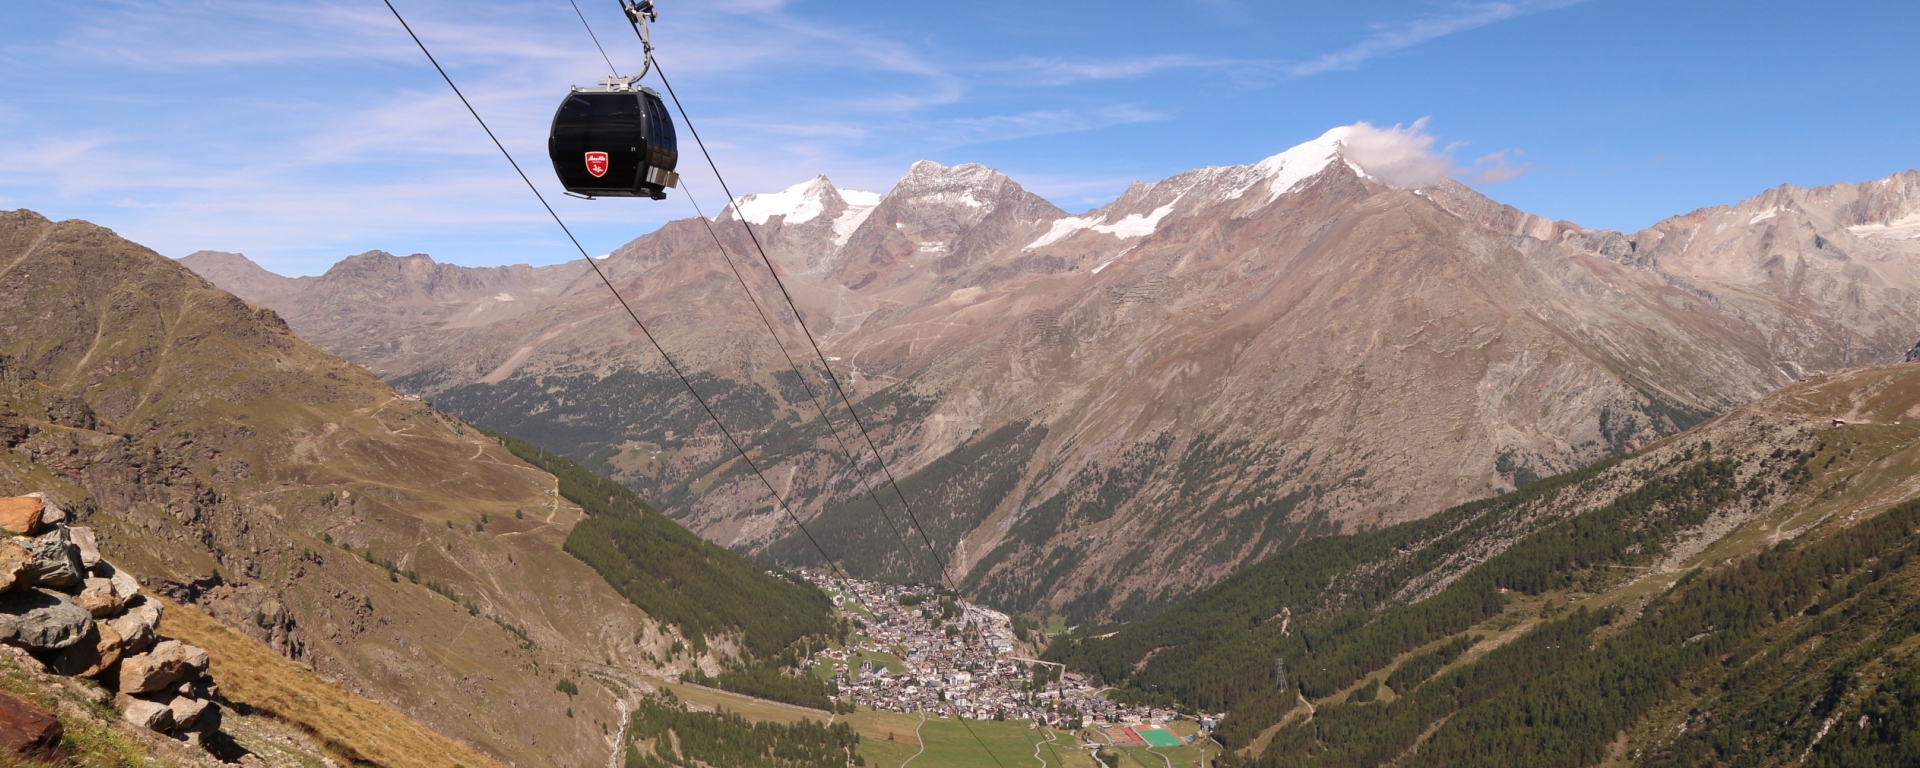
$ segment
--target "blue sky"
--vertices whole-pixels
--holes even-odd
[[[1466,180],[1501,202],[1588,226],[1630,230],[1700,207],[1736,201],[1778,184],[1818,185],[1883,177],[1920,164],[1920,2],[1653,2],[1646,0],[1289,3],[1197,0],[1150,2],[880,2],[869,0],[662,0],[657,54],[737,193],[772,191],[823,172],[842,186],[883,191],[915,160],[988,163],[1073,213],[1112,199],[1131,181],[1159,179],[1197,166],[1251,163],[1344,123],[1424,124]],[[374,248],[472,265],[567,260],[571,249],[377,0],[123,0],[0,5],[0,206],[93,220],[173,257],[203,248],[243,252],[283,274],[316,274],[343,256]],[[685,199],[580,201],[559,197],[543,152],[546,123],[569,83],[588,84],[607,70],[566,0],[394,0],[595,254],[692,212]],[[578,0],[619,66],[630,69],[639,53],[612,0]],[[710,215],[723,202],[716,183],[689,160],[681,168]]]

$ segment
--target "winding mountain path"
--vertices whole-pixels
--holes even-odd
[[[926,715],[922,711],[920,723],[916,727],[915,735],[918,742],[919,740],[919,750],[912,756],[903,761],[900,768],[904,768],[925,752],[926,748],[925,740],[922,733],[926,719]]]

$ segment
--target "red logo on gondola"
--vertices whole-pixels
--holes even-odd
[[[608,169],[608,156],[606,152],[595,151],[585,153],[585,162],[588,172],[596,178],[603,177]]]

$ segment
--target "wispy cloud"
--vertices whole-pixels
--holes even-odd
[[[1482,184],[1497,184],[1512,180],[1526,173],[1534,164],[1529,161],[1515,165],[1514,161],[1525,152],[1519,149],[1507,149],[1488,154],[1476,159],[1475,163],[1461,174],[1469,183]]]
[[[1274,62],[1213,58],[1189,55],[1163,54],[1124,59],[1092,61],[1071,61],[1057,57],[1037,58],[1025,57],[987,69],[1011,72],[1031,85],[1050,86],[1064,86],[1086,81],[1132,79],[1171,70],[1188,69],[1215,69],[1245,71],[1263,71],[1272,69]]]
[[[262,3],[245,0],[99,0],[105,9],[17,3],[0,36],[0,200],[61,215],[93,217],[174,256],[203,247],[245,251],[296,273],[355,249],[462,248],[436,257],[491,261],[559,259],[537,206],[381,3],[356,0]],[[1109,45],[1065,45],[1028,56],[1012,47],[1040,37],[994,39],[927,25],[924,10],[849,15],[780,0],[670,3],[656,32],[659,57],[736,193],[778,188],[823,171],[848,186],[885,190],[914,159],[1020,158],[1019,140],[1085,134],[1095,144],[1102,129],[1177,119],[1190,103],[1174,95],[1102,86],[1139,79],[1180,85],[1225,80],[1240,90],[1354,66],[1450,34],[1573,3],[1543,0],[1449,6],[1429,17],[1374,28],[1349,47],[1306,61],[1259,58],[1265,51],[1148,52],[1114,56]],[[568,5],[480,0],[394,0],[523,167],[601,251],[690,210],[682,198],[642,205],[564,200],[545,168],[545,129],[560,93],[604,75],[606,67]],[[1047,195],[1074,202],[1102,202],[1125,185],[1122,168],[1154,167],[1131,145],[1118,147],[1085,178],[1007,168]],[[612,3],[581,3],[616,66],[636,65],[639,47]],[[1511,153],[1472,165],[1483,184],[1526,170]],[[700,162],[682,161],[691,190],[717,202],[720,190]],[[70,108],[75,90],[113,81],[81,114]],[[1235,13],[1256,13],[1256,4],[1232,3]]]
[[[1016,114],[958,118],[931,122],[924,127],[934,140],[951,147],[996,141],[1006,141],[1031,137],[1083,131],[1123,124],[1149,122],[1167,119],[1167,114],[1146,109],[1136,104],[1117,104],[1090,110],[1056,110],[1034,111]]]
[[[1483,27],[1506,20],[1576,5],[1585,0],[1522,0],[1518,2],[1473,3],[1452,6],[1446,12],[1401,23],[1381,26],[1370,36],[1347,48],[1287,66],[1284,72],[1294,78],[1307,77],[1332,71],[1352,69],[1371,59],[1395,53],[1447,36]]]

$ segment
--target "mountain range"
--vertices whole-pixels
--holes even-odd
[[[1358,150],[1349,126],[1250,165],[1199,169],[1129,188],[1113,203],[1073,216],[986,166],[916,163],[886,194],[840,191],[822,176],[775,194],[748,196],[716,220],[676,220],[599,258],[615,285],[734,431],[751,435],[757,460],[834,559],[861,576],[924,582],[942,578],[912,535],[923,530],[965,591],[1005,609],[1093,620],[1140,618],[1306,540],[1412,521],[1646,445],[1822,371],[1899,361],[1920,341],[1920,173],[1811,189],[1781,186],[1744,201],[1671,217],[1635,234],[1594,230],[1521,212],[1450,180],[1411,182]],[[213,282],[280,315],[297,334],[472,423],[541,444],[620,480],[708,539],[767,560],[800,566],[821,562],[583,264],[469,268],[370,251],[315,277],[279,278],[237,255],[200,252],[182,262]],[[880,466],[834,392],[843,386],[886,466]],[[837,380],[828,380],[782,294],[789,295]],[[914,514],[883,483],[897,477]]]

